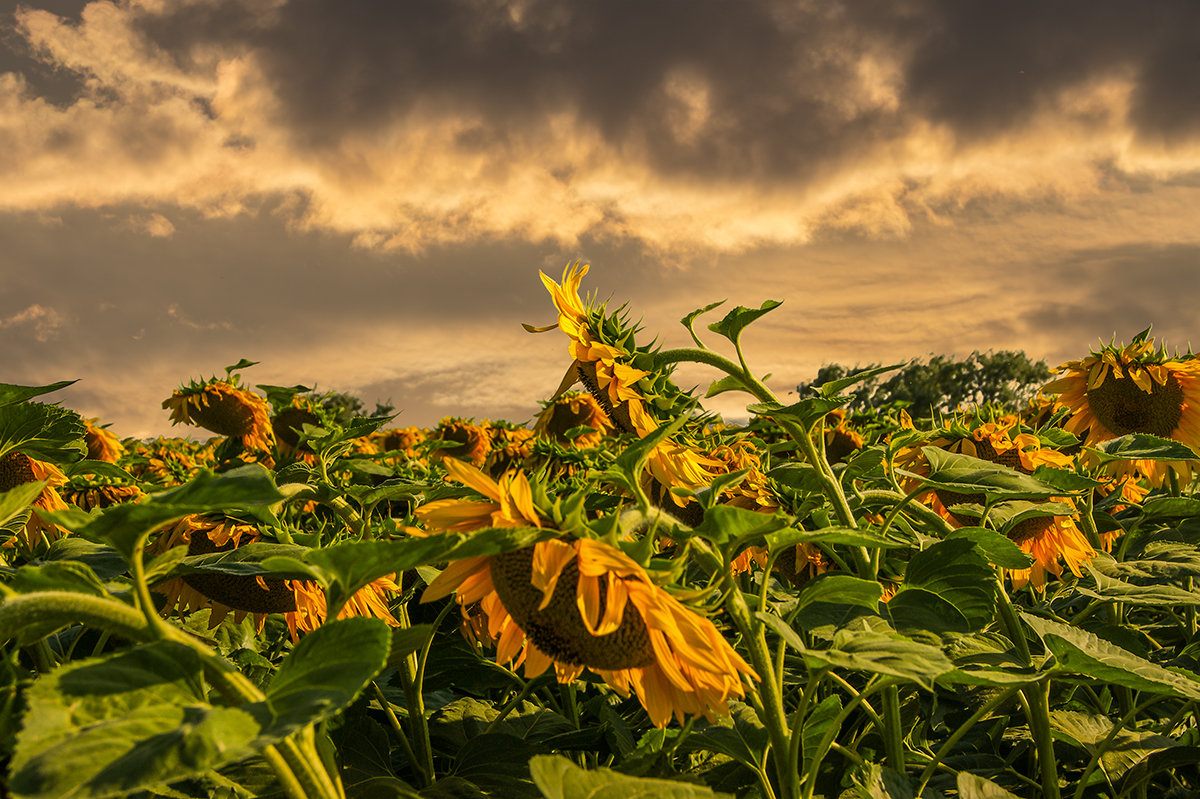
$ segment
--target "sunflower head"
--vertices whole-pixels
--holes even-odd
[[[112,463],[116,463],[125,453],[125,449],[118,438],[105,427],[98,424],[99,419],[84,419],[86,425],[85,440],[88,450],[88,458]]]
[[[239,439],[245,448],[260,451],[270,450],[274,442],[269,406],[265,399],[229,380],[214,380],[194,382],[173,392],[172,396],[162,402],[162,408],[170,410],[172,424],[186,423],[201,427],[219,435]]]
[[[432,442],[446,442],[431,451],[431,457],[438,460],[450,458],[468,461],[477,466],[483,466],[491,447],[490,426],[486,423],[476,424],[471,420],[452,417],[447,417],[442,419],[428,439]]]
[[[563,446],[592,447],[599,445],[604,436],[612,434],[613,428],[606,411],[593,395],[568,392],[547,404],[538,415],[534,429],[537,435],[547,437]],[[572,437],[568,433],[582,427],[591,428]]]
[[[53,464],[35,459],[15,449],[0,457],[0,492],[9,491],[23,484],[38,481],[47,481],[45,485],[32,503],[33,507],[49,510],[66,510],[67,506],[57,489],[66,482],[66,477],[58,467]],[[50,543],[56,540],[64,533],[58,526],[43,520],[36,513],[32,513],[18,537],[26,547],[36,547],[43,538]]]

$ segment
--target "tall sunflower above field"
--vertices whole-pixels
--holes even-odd
[[[185,423],[197,426],[226,437],[239,439],[246,449],[268,451],[275,445],[270,416],[270,407],[264,398],[238,385],[236,376],[222,380],[215,378],[204,381],[194,381],[174,391],[172,396],[163,401],[162,408],[171,411],[170,419],[173,424]]]
[[[1071,412],[1063,427],[1091,445],[1129,434],[1140,433],[1178,441],[1200,453],[1200,360],[1193,357],[1169,357],[1163,349],[1157,347],[1146,330],[1126,346],[1109,344],[1081,359],[1063,364],[1059,369],[1064,375],[1043,387],[1045,393],[1058,395],[1058,404]],[[1166,465],[1174,466],[1178,471],[1190,476],[1191,466],[1185,462],[1166,464],[1154,461],[1135,461],[1134,466],[1153,486],[1161,485],[1166,474]]]
[[[671,382],[667,370],[652,368],[653,348],[636,346],[634,338],[637,331],[620,312],[609,313],[605,306],[581,300],[579,293],[581,282],[590,267],[577,264],[567,266],[559,283],[540,273],[558,312],[557,324],[544,328],[526,327],[534,333],[557,327],[570,337],[568,351],[573,361],[554,398],[577,382],[584,385],[607,415],[610,423],[617,431],[643,437],[658,429],[660,425],[689,412],[693,399]],[[673,488],[696,490],[708,485],[723,469],[723,464],[679,440],[665,440],[653,449],[647,463],[647,471],[660,488],[651,494],[667,497],[681,508],[687,502],[669,491]]]

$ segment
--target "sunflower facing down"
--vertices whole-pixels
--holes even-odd
[[[261,633],[268,614],[283,613],[293,640],[298,640],[300,632],[312,632],[324,622],[326,615],[325,595],[318,585],[310,581],[288,580],[261,576],[196,573],[170,579],[154,587],[154,591],[166,595],[163,616],[189,613],[205,608],[210,608],[209,629],[216,628],[230,613],[238,624],[248,615],[253,614],[256,629]],[[188,515],[146,549],[148,554],[160,553],[177,546],[186,546],[190,556],[225,551],[262,540],[257,527],[229,519]],[[392,579],[382,578],[362,588],[344,606],[338,617],[369,615],[382,619],[391,626],[400,626],[387,609],[386,597],[400,589]]]
[[[69,508],[57,490],[66,483],[66,476],[53,464],[32,458],[25,454],[14,450],[0,458],[0,492],[9,491],[22,484],[45,480],[46,484],[32,503],[32,507],[55,511]],[[37,548],[43,540],[51,544],[64,534],[60,527],[44,520],[34,511],[16,538],[6,543],[11,547],[18,539],[27,548]]]
[[[1178,441],[1200,453],[1200,358],[1168,358],[1165,352],[1155,348],[1153,339],[1143,334],[1127,346],[1120,347],[1110,344],[1080,360],[1064,363],[1059,369],[1064,375],[1042,388],[1048,394],[1058,394],[1057,403],[1069,410],[1071,415],[1063,425],[1066,430],[1083,438],[1086,444],[1091,445],[1132,433],[1143,433]],[[1170,462],[1135,460],[1131,466],[1154,487],[1161,486],[1170,466],[1186,480],[1190,479],[1194,461]]]
[[[468,558],[451,563],[427,588],[421,601],[431,601],[455,593],[467,619],[473,606],[485,614],[487,635],[496,643],[496,662],[523,665],[527,677],[537,676],[553,665],[559,682],[571,681],[589,668],[622,695],[636,694],[655,725],[663,728],[673,716],[682,723],[686,715],[728,714],[728,698],[743,695],[742,676],[757,677],[708,620],[694,613],[653,583],[638,564],[619,550],[596,540],[559,538],[503,554]],[[418,508],[415,515],[431,530],[467,531],[488,526],[545,525],[533,504],[529,483],[521,473],[508,473],[498,483],[470,466],[446,461],[450,475],[483,494],[489,501],[443,500]],[[483,628],[476,615],[476,635]]]
[[[239,439],[246,450],[269,451],[275,442],[270,419],[270,407],[265,399],[232,383],[215,379],[178,389],[161,406],[171,411],[170,419],[173,425],[181,423],[196,425],[219,435]]]
[[[1036,590],[1043,590],[1047,573],[1061,577],[1063,562],[1075,576],[1081,576],[1081,566],[1097,554],[1075,522],[1075,515],[1052,515],[1024,519],[1007,531],[1006,535],[1034,560],[1029,569],[1009,570],[1008,574],[1017,588],[1031,583]],[[996,423],[977,424],[969,428],[959,423],[942,429],[929,444],[939,448],[1009,467],[1025,474],[1031,474],[1040,464],[1061,469],[1070,465],[1071,459],[1049,448],[1044,448],[1036,436],[1026,433],[1013,434],[1018,419],[1007,417]],[[922,501],[927,502],[955,528],[979,524],[978,518],[952,511],[955,506],[965,504],[984,504],[984,495],[961,494],[939,489],[922,496]],[[918,448],[899,452],[896,462],[916,474],[929,474],[929,465]]]

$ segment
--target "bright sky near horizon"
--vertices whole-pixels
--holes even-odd
[[[750,363],[782,394],[826,363],[892,362],[939,353],[1019,349],[1054,366],[1113,336],[1125,341],[1150,324],[1169,345],[1188,346],[1200,301],[1200,5],[1192,0],[1043,2],[715,0],[443,0],[436,2],[301,0],[28,0],[0,16],[0,382],[34,384],[80,379],[49,398],[111,423],[118,436],[175,434],[160,403],[179,384],[249,358],[245,381],[351,391],[367,401],[389,400],[402,412],[397,424],[433,425],[444,414],[525,421],[558,384],[570,361],[564,335],[526,333],[519,323],[550,324],[555,312],[537,276],[579,259],[593,264],[584,287],[623,304],[668,346],[688,341],[680,317],[715,300],[756,307],[766,298],[785,301],[744,336]],[[690,386],[715,376],[689,369],[679,381]]]

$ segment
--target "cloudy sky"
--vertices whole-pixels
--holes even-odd
[[[398,424],[430,425],[446,414],[526,420],[557,385],[569,362],[563,335],[528,335],[519,323],[549,324],[555,314],[537,275],[580,258],[593,264],[587,287],[625,303],[668,346],[687,341],[679,317],[716,299],[749,306],[785,300],[744,338],[751,364],[782,394],[830,361],[850,364],[1017,348],[1055,365],[1114,335],[1126,340],[1149,324],[1172,345],[1195,344],[1200,278],[1200,5],[1192,0],[1102,1],[816,0],[437,0],[27,0],[0,18],[0,382],[35,384],[79,378],[56,398],[128,436],[171,432],[160,402],[178,384],[249,357],[248,381],[344,390],[403,409]]]

